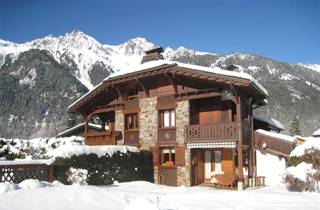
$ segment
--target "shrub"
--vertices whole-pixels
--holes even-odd
[[[109,185],[114,183],[114,181],[125,182],[139,180],[141,180],[153,182],[153,175],[152,156],[150,152],[146,151],[141,151],[137,153],[131,152],[124,153],[116,152],[111,156],[107,154],[105,156],[99,157],[95,154],[84,154],[77,156],[73,156],[70,158],[57,158],[54,164],[54,168],[53,172],[54,178],[60,181],[65,184],[70,184],[69,180],[68,182],[67,172],[71,167],[84,169],[88,171],[87,179],[88,185]]]
[[[300,192],[304,191],[315,192],[320,192],[320,150],[314,149],[309,149],[305,151],[303,155],[298,157],[294,156],[289,158],[289,165],[295,167],[296,167],[301,163],[306,162],[304,163],[312,164],[312,170],[308,172],[305,172],[306,178],[306,180],[302,180],[295,177],[289,174],[285,175],[284,179],[287,184],[287,188],[291,191],[296,191]]]
[[[87,179],[88,171],[85,169],[80,169],[71,167],[67,172],[67,180],[72,184],[83,185],[87,185]]]

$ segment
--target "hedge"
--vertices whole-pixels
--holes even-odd
[[[77,168],[86,169],[88,172],[88,178],[87,183],[90,185],[109,185],[114,183],[114,181],[125,182],[141,180],[152,182],[154,182],[153,174],[152,155],[149,151],[142,150],[137,153],[133,152],[129,152],[125,153],[117,152],[111,156],[107,154],[105,156],[99,157],[95,154],[83,154],[76,157],[75,155],[70,158],[56,158],[53,168],[53,175],[54,179],[58,180],[65,184],[70,184],[67,180],[67,172],[70,167]]]

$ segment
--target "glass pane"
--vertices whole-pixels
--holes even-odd
[[[164,127],[169,127],[170,125],[170,121],[169,123],[170,119],[169,116],[170,118],[170,112],[169,111],[165,111],[164,114]]]
[[[173,109],[171,112],[171,126],[175,126],[175,112]]]
[[[215,158],[214,156],[215,162],[215,171],[222,171],[221,158],[221,151],[214,151]]]
[[[171,159],[174,164],[175,164],[175,153],[171,153]]]
[[[163,153],[163,160],[164,158],[163,162],[164,164],[169,161],[169,153],[165,153],[164,155]]]

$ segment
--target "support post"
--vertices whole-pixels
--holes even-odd
[[[238,131],[238,136],[239,134],[238,141],[237,149],[238,161],[238,179],[239,177],[238,184],[238,190],[243,190],[243,150],[243,136],[242,131],[243,133],[242,126],[242,105],[241,107],[242,101],[241,97],[237,92],[237,100],[236,107],[237,113]]]

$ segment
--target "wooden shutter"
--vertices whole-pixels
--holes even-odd
[[[175,148],[176,158],[176,165],[179,166],[184,166],[185,164],[185,146],[179,146]]]
[[[153,159],[153,164],[154,166],[158,166],[159,164],[159,149],[158,149],[155,147],[150,147],[150,152],[152,153]]]

